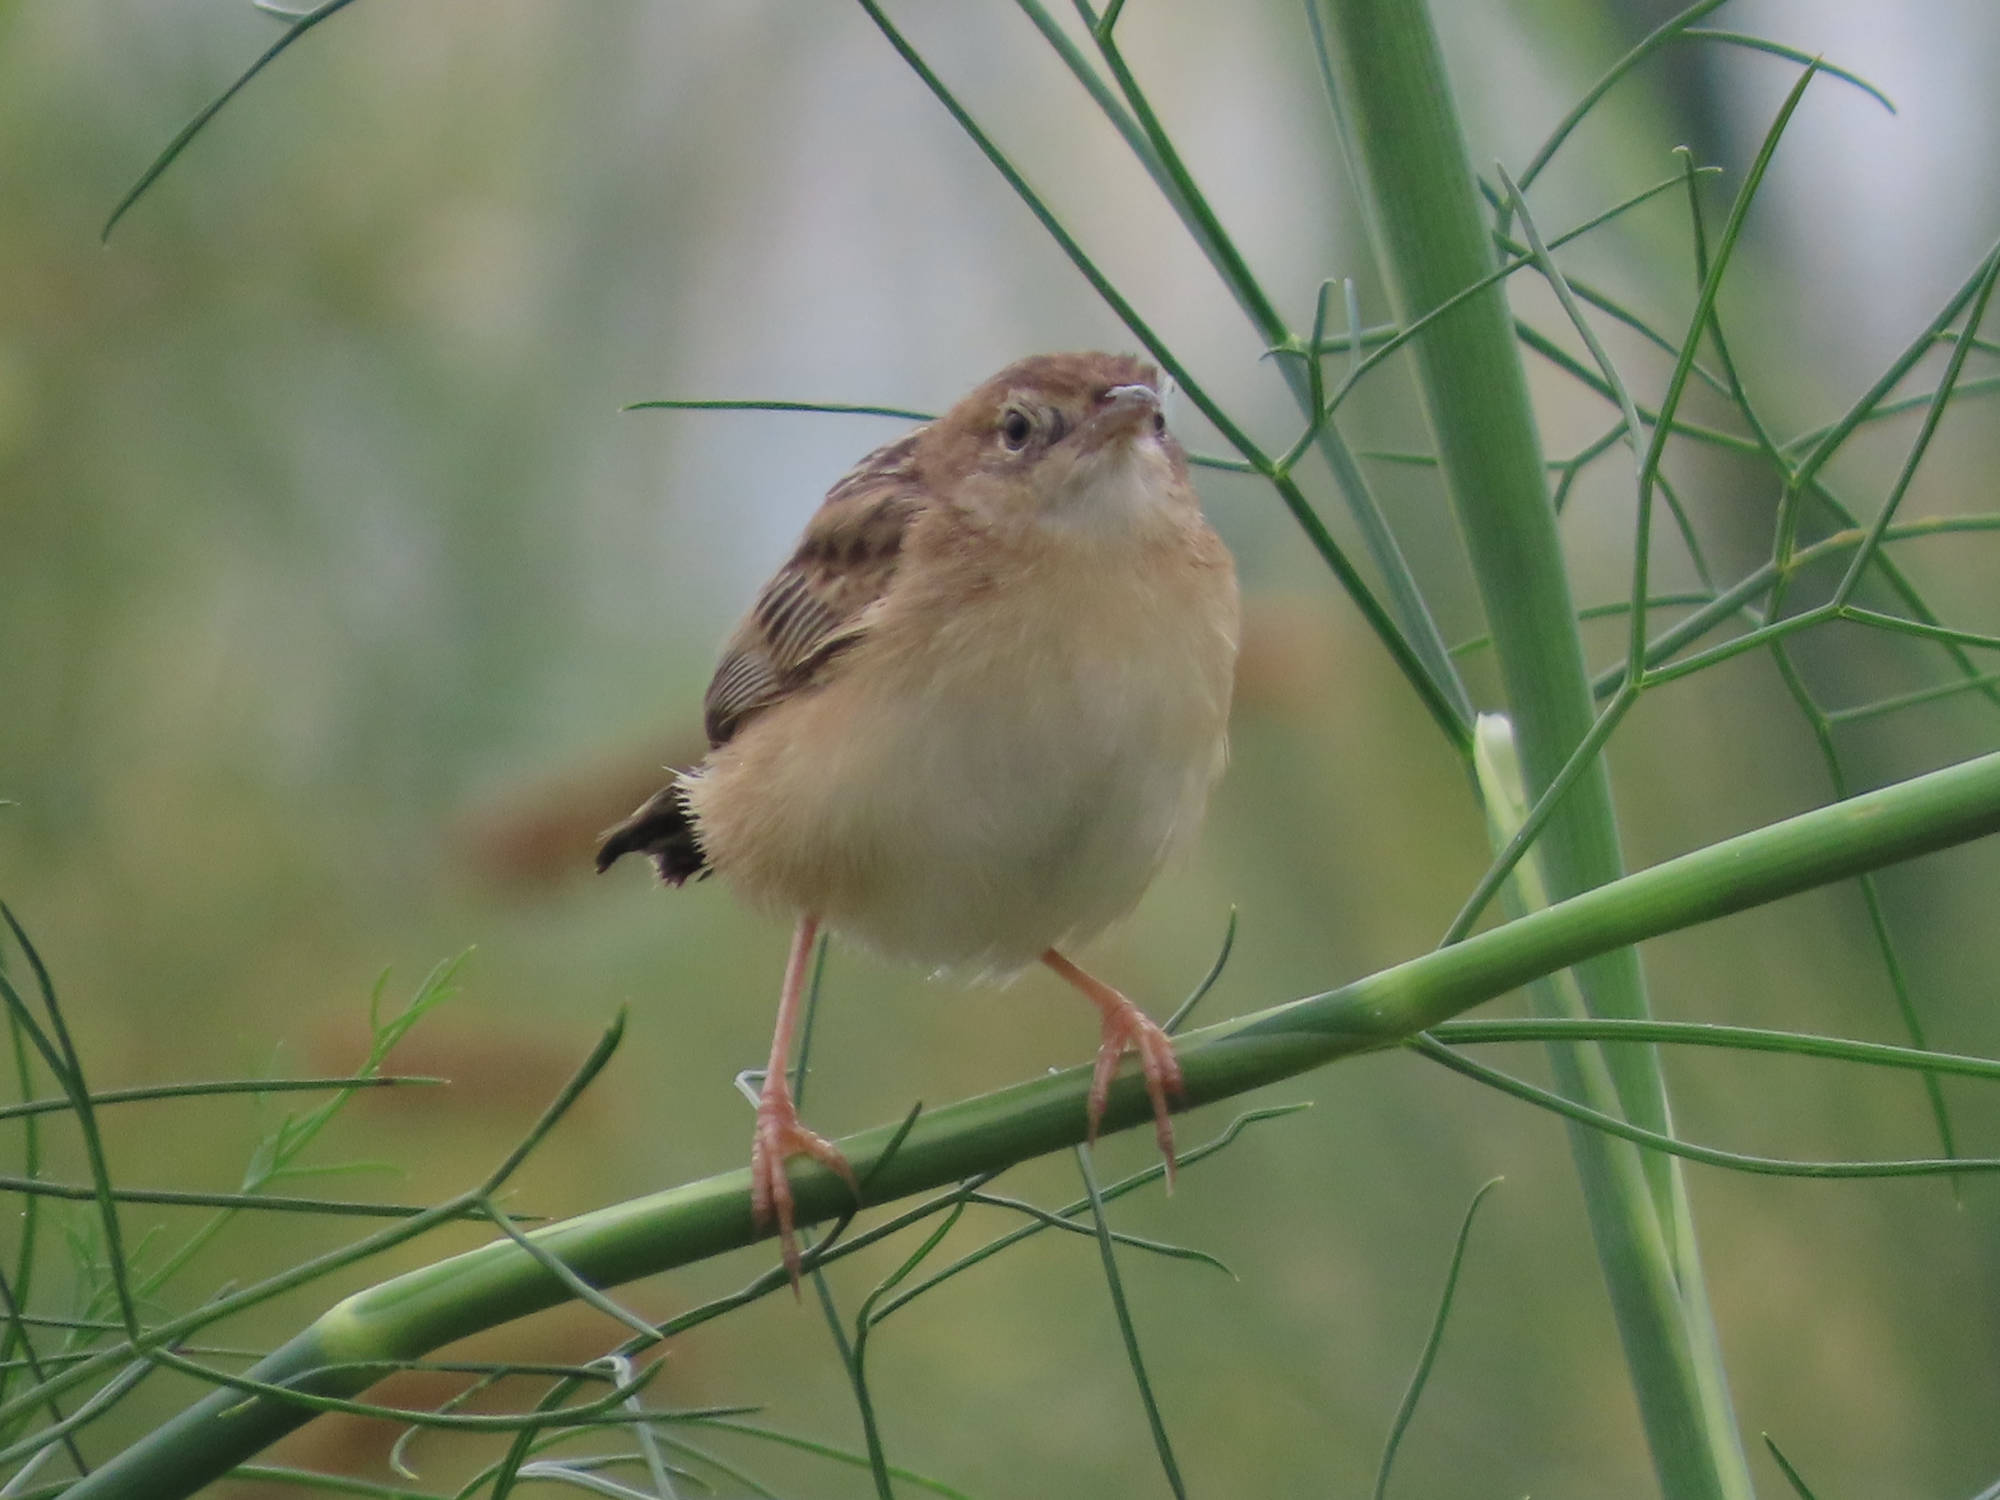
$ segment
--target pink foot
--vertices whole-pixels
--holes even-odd
[[[1052,947],[1041,956],[1044,963],[1089,998],[1101,1013],[1102,1039],[1095,1061],[1087,1105],[1088,1138],[1094,1144],[1111,1085],[1121,1057],[1127,1049],[1137,1052],[1147,1091],[1153,1106],[1156,1138],[1163,1157],[1168,1190],[1174,1185],[1176,1165],[1168,1096],[1181,1097],[1185,1092],[1183,1074],[1168,1033],[1121,993],[1092,976]]]
[[[794,1197],[784,1163],[793,1155],[806,1154],[840,1175],[859,1198],[859,1186],[848,1160],[829,1140],[802,1126],[782,1072],[768,1075],[758,1105],[751,1164],[753,1223],[760,1229],[776,1219],[784,1262],[796,1296],[799,1290],[801,1260],[794,1231]]]
[[[1169,1035],[1128,999],[1114,991],[1107,992],[1114,1003],[1101,1003],[1102,1039],[1096,1056],[1088,1102],[1089,1139],[1094,1143],[1111,1084],[1126,1050],[1137,1052],[1146,1089],[1153,1106],[1156,1138],[1164,1162],[1168,1190],[1174,1185],[1176,1166],[1173,1130],[1169,1110],[1169,1096],[1177,1098],[1185,1094],[1182,1072]]]

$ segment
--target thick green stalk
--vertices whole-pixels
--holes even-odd
[[[1590,730],[1594,714],[1576,617],[1535,421],[1503,291],[1496,286],[1441,315],[1412,346],[1448,494],[1479,585],[1531,800],[1549,786]],[[1444,66],[1423,0],[1315,0],[1331,50],[1343,121],[1373,212],[1370,216],[1399,323],[1417,320],[1491,274],[1495,257]],[[1715,1343],[1678,1164],[1655,1154],[1635,1165],[1598,1134],[1573,1127],[1570,1139],[1595,1238],[1661,1485],[1669,1495],[1736,1500],[1752,1492]],[[1607,773],[1595,757],[1549,817],[1536,848],[1538,862],[1558,900],[1618,879],[1623,866]],[[1552,1066],[1565,1090],[1582,1090],[1601,1069],[1628,1120],[1656,1132],[1671,1130],[1657,1056],[1648,1048],[1600,1050],[1551,1047]],[[1575,977],[1589,1010],[1600,1016],[1640,1018],[1648,1013],[1636,952],[1624,947],[1579,967]]]
[[[1380,1049],[1523,984],[1633,943],[2000,830],[2000,751],[1781,822],[1669,861],[1330,992],[1187,1033],[1178,1043],[1190,1105],[1217,1101],[1356,1053]],[[568,1298],[571,1289],[513,1240],[503,1240],[404,1275],[347,1298],[250,1372],[252,1379],[327,1395],[355,1395],[382,1373],[363,1362],[405,1359]],[[1089,1069],[1080,1067],[924,1113],[884,1160],[898,1127],[877,1127],[840,1143],[877,1204],[955,1182],[1083,1141]],[[606,1287],[755,1243],[746,1170],[740,1169],[537,1230],[535,1243],[589,1282]],[[275,1396],[221,1388],[68,1490],[66,1500],[165,1500],[193,1493],[309,1419],[312,1411]],[[799,1163],[793,1173],[801,1220],[829,1219],[850,1205],[842,1180],[814,1164]],[[1142,1082],[1129,1072],[1114,1085],[1104,1125],[1112,1130],[1151,1121]]]

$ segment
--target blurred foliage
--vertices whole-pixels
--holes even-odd
[[[249,4],[0,6],[0,797],[0,884],[56,970],[95,1083],[352,1068],[367,1049],[366,995],[385,964],[403,985],[470,944],[464,991],[394,1054],[453,1087],[356,1098],[334,1155],[399,1163],[355,1192],[429,1203],[476,1180],[561,1083],[621,1001],[635,1007],[625,1051],[520,1180],[515,1207],[562,1214],[738,1163],[750,1120],[730,1077],[763,1053],[784,936],[712,886],[677,895],[588,872],[588,839],[694,749],[711,647],[826,485],[895,425],[863,417],[619,414],[648,396],[747,395],[938,404],[1033,348],[1130,343],[857,14],[837,7],[443,0],[353,7],[278,62],[100,248],[96,228],[154,149],[274,34]],[[1239,1277],[1145,1259],[1124,1267],[1156,1391],[1195,1491],[1280,1496],[1361,1492],[1371,1478],[1469,1197],[1497,1173],[1430,1386],[1396,1461],[1403,1494],[1640,1493],[1649,1472],[1557,1125],[1403,1057],[1380,1057],[1272,1093],[1316,1108],[1248,1136],[1169,1199],[1128,1199],[1119,1227],[1201,1245]],[[1210,475],[1206,502],[1241,561],[1253,608],[1233,761],[1201,852],[1104,945],[1098,967],[1161,1010],[1205,968],[1233,903],[1243,932],[1208,1016],[1330,986],[1433,944],[1489,855],[1462,772],[1265,492]],[[2000,1203],[1992,1184],[1779,1182],[1695,1173],[1696,1211],[1744,1430],[1768,1430],[1824,1493],[1969,1493],[1995,1474]],[[1761,218],[1728,300],[1738,359],[1790,426],[1837,409],[1927,314],[1993,224],[1994,98],[1947,85],[2000,46],[1995,16],[1969,6],[1860,64],[1905,107],[1897,122],[1832,88],[1812,98],[1780,173],[1820,187]],[[981,1496],[1156,1493],[1159,1478],[1090,1244],[1050,1235],[947,1288],[878,1335],[869,1364],[889,1455]],[[1296,6],[1134,5],[1123,37],[1232,227],[1303,325],[1318,281],[1362,262]],[[1089,105],[1004,7],[960,28],[914,5],[927,44],[1214,385],[1280,435],[1288,407],[1252,338]],[[836,1133],[1082,1058],[1092,1025],[1052,983],[966,995],[839,953],[815,1050],[814,1123]],[[1642,701],[1610,753],[1634,865],[1826,799],[1820,759],[1761,656]],[[1899,1038],[1858,897],[1846,888],[1648,946],[1661,1014]],[[1803,1155],[1923,1154],[1929,1117],[1915,1081],[1787,1061],[1670,1056],[1679,1123],[1693,1139]],[[1677,59],[1628,85],[1544,185],[1543,223],[1568,222],[1672,170],[1661,121],[1689,122],[1732,169],[1788,76],[1776,64]],[[1485,154],[1518,159],[1640,23],[1577,0],[1438,9]],[[769,1424],[856,1447],[854,1408],[818,1318],[781,1297],[678,1341],[655,1391],[679,1404],[760,1402]],[[1933,1046],[1999,1051],[1993,849],[1974,847],[1882,879]],[[228,1100],[106,1115],[121,1182],[230,1189],[268,1117]],[[1991,708],[1964,697],[1858,726],[1842,738],[1859,782],[1910,772],[1992,739]],[[1444,506],[1425,471],[1381,465],[1381,495],[1453,638],[1480,629]],[[1666,205],[1566,256],[1658,309],[1685,309],[1694,277],[1682,222]],[[1730,459],[1675,475],[1729,563],[1766,547],[1769,497]],[[1582,602],[1619,597],[1626,512],[1609,475],[1580,485],[1565,519]],[[1992,424],[1949,422],[1905,515],[1991,508]],[[263,1219],[192,1266],[182,1291],[252,1274],[346,1237],[341,1225]],[[1942,540],[1902,553],[1948,618],[1994,630],[1992,553]],[[1800,655],[1826,698],[1857,703],[1908,683],[1904,647],[1843,639]],[[588,1358],[618,1331],[574,1308],[478,1340],[479,1357]],[[287,1457],[383,1475],[389,1429],[332,1418],[293,1439]],[[1919,204],[1852,170],[1857,119],[1897,164],[1945,153],[1963,172]],[[1359,447],[1421,447],[1422,423],[1392,377],[1349,408]],[[741,1283],[746,1255],[629,1290],[626,1303],[657,1317]],[[89,1439],[92,1457],[185,1400],[188,1383],[159,1377]],[[1604,415],[1553,382],[1539,387],[1554,453],[1596,434]],[[1967,1153],[2000,1151],[1991,1095],[1948,1086]],[[1786,39],[1833,49],[1880,5],[1815,7]],[[781,1492],[832,1493],[825,1468],[757,1450],[758,1471]],[[1043,1202],[1074,1193],[1072,1165],[1052,1160],[1008,1179]],[[229,1335],[269,1340],[322,1304],[320,1290]],[[52,1175],[82,1175],[65,1135],[51,1132]],[[1850,459],[1878,488],[1901,450]],[[1115,1140],[1104,1171],[1142,1162],[1144,1141]],[[1616,619],[1590,637],[1601,665],[1620,654]],[[833,1278],[879,1277],[898,1252]]]

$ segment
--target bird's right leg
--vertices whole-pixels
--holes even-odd
[[[784,1261],[797,1295],[801,1262],[794,1231],[793,1194],[784,1164],[791,1155],[806,1153],[840,1175],[859,1198],[858,1183],[847,1159],[831,1142],[803,1126],[798,1117],[788,1075],[788,1060],[792,1034],[798,1022],[813,946],[820,925],[816,916],[802,915],[796,927],[787,966],[769,1062],[758,1103],[751,1164],[753,1221],[759,1229],[776,1220]]]
[[[1169,1101],[1186,1093],[1182,1072],[1170,1035],[1127,998],[1052,948],[1042,954],[1042,961],[1091,1000],[1100,1013],[1101,1039],[1087,1101],[1088,1141],[1094,1145],[1112,1082],[1123,1054],[1129,1050],[1137,1053],[1144,1084],[1154,1111],[1156,1140],[1164,1162],[1166,1187],[1171,1191],[1175,1183],[1176,1159]]]

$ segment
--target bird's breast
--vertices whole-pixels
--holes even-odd
[[[710,773],[729,780],[727,818],[719,798],[697,794],[705,844],[720,870],[774,903],[812,911],[882,951],[935,966],[1004,972],[1031,961],[1046,947],[1090,935],[1131,909],[1173,848],[1193,832],[1223,759],[1236,630],[1234,583],[1226,562],[1169,552],[1150,573],[1056,562],[966,589],[945,608],[913,608],[883,618],[823,686],[745,730]],[[735,838],[743,804],[755,797],[757,838]]]

